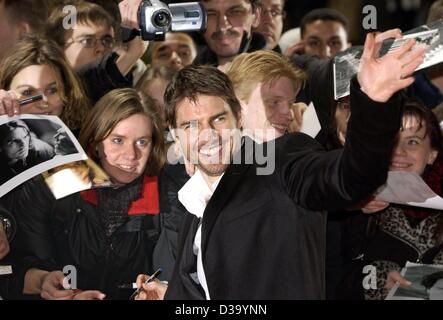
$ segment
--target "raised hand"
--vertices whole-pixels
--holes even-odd
[[[139,28],[138,17],[138,9],[142,0],[124,0],[120,2],[119,3],[119,8],[121,16],[122,24],[124,26],[137,29]]]
[[[375,35],[371,33],[367,35],[365,43],[359,71],[357,77],[362,90],[373,100],[379,102],[386,102],[396,92],[411,85],[415,80],[411,75],[414,71],[423,61],[426,46],[422,45],[414,47],[416,41],[412,39],[408,41],[398,49],[387,54],[378,59],[378,50],[382,42],[377,43]],[[385,40],[379,35],[377,41]]]
[[[290,110],[291,114],[293,120],[289,123],[288,130],[289,133],[299,132],[301,128],[303,120],[303,115],[307,108],[306,104],[302,102],[297,102],[299,103],[294,103],[290,106]]]

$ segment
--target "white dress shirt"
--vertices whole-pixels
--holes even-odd
[[[202,219],[205,208],[221,179],[223,175],[223,173],[210,187],[198,169],[194,174],[178,192],[178,199],[189,212]],[[207,300],[210,300],[209,288],[207,284],[202,261],[201,244],[201,235],[202,223],[200,222],[194,241],[193,249],[194,253],[197,257],[197,275],[201,286],[203,287]]]

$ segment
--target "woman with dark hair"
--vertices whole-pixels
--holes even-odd
[[[385,203],[380,201],[370,201],[362,210],[366,213],[377,213],[369,217],[365,244],[360,253],[361,266],[368,265],[374,266],[377,271],[376,277],[377,281],[376,289],[370,288],[363,288],[362,281],[364,274],[362,268],[358,271],[360,278],[352,280],[355,289],[354,293],[359,292],[361,298],[370,299],[384,299],[397,281],[402,285],[409,285],[408,281],[401,276],[399,271],[407,261],[429,264],[443,264],[443,215],[441,210]],[[443,195],[443,180],[442,135],[437,121],[432,111],[416,101],[409,100],[403,104],[402,124],[391,159],[390,170],[418,173],[433,191],[439,195]],[[348,277],[353,275],[348,273]]]
[[[182,207],[178,202],[176,195],[181,186],[180,178],[166,168],[162,169],[165,161],[163,136],[159,113],[152,99],[132,89],[117,89],[104,96],[90,112],[84,121],[79,140],[91,159],[98,162],[114,183],[115,187],[89,190],[56,200],[40,178],[36,178],[23,185],[19,192],[15,209],[18,219],[20,231],[19,241],[21,250],[29,267],[25,276],[23,293],[28,294],[39,294],[46,299],[65,298],[101,299],[105,296],[111,299],[126,298],[132,293],[120,289],[131,283],[140,272],[153,272],[156,267],[163,267],[163,279],[167,280],[174,262],[175,239],[181,219]],[[65,266],[75,266],[76,283],[71,283],[71,288],[88,290],[78,295],[63,284],[63,270]]]

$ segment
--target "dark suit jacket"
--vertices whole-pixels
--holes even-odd
[[[375,103],[360,91],[355,78],[352,85],[351,103],[354,107],[348,129],[347,144],[343,150],[325,152],[317,142],[304,134],[287,135],[275,140],[275,171],[269,175],[257,175],[258,164],[232,164],[227,169],[205,210],[202,220],[202,243],[203,265],[211,299],[323,299],[325,294],[324,280],[326,215],[324,211],[341,209],[366,197],[385,181],[395,137],[398,132],[401,116],[399,99],[395,97],[385,104]],[[192,252],[192,245],[199,220],[188,212],[182,229],[176,266],[166,294],[165,299],[201,299],[205,297],[190,276],[195,270],[195,256]],[[246,154],[245,159],[255,158],[256,152]]]

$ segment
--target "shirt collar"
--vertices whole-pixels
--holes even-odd
[[[179,200],[187,210],[189,212],[195,215],[202,219],[204,210],[212,195],[219,183],[223,175],[223,173],[212,185],[210,189],[200,170],[197,170],[194,174],[178,192],[178,198]]]

